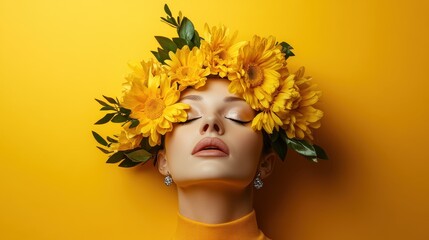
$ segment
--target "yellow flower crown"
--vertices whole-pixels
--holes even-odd
[[[210,27],[206,24],[201,37],[190,20],[180,13],[177,18],[173,17],[169,7],[165,5],[166,18],[160,17],[164,22],[177,29],[178,37],[170,39],[162,36],[154,36],[160,45],[157,51],[151,51],[158,61],[150,60],[131,66],[132,72],[126,77],[126,81],[123,85],[123,101],[104,96],[106,101],[96,99],[102,106],[101,111],[111,111],[94,124],[102,124],[110,122],[123,124],[121,133],[105,139],[93,131],[93,136],[102,147],[97,147],[110,156],[106,163],[118,163],[122,167],[129,167],[155,159],[157,151],[161,148],[164,134],[172,131],[175,122],[186,122],[189,105],[179,102],[181,92],[189,87],[197,89],[204,86],[209,76],[216,75],[230,80],[229,91],[243,98],[257,113],[250,126],[256,131],[262,131],[269,137],[272,147],[278,154],[280,158],[284,159],[289,148],[314,161],[328,158],[322,148],[312,143],[312,129],[319,128],[323,112],[314,107],[321,95],[309,77],[304,77],[304,67],[293,73],[289,73],[286,60],[293,55],[291,46],[284,42],[278,43],[273,36],[266,38],[255,36],[249,41],[235,42],[237,33],[232,34],[225,26]]]

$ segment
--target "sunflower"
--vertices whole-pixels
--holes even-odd
[[[291,105],[292,99],[299,95],[294,88],[294,75],[286,75],[287,70],[283,69],[284,76],[280,80],[279,86],[276,90],[272,95],[272,101],[268,108],[264,109],[259,113],[254,118],[251,125],[254,130],[260,130],[263,128],[267,133],[271,134],[275,128],[277,131],[283,124],[281,116],[284,116],[285,111],[287,111],[287,107]]]
[[[187,86],[192,86],[196,89],[204,85],[208,75],[210,74],[210,69],[203,66],[204,61],[205,57],[203,52],[198,48],[194,47],[191,51],[187,45],[181,49],[177,49],[176,53],[171,52],[170,50],[169,55],[171,60],[165,60],[165,68],[169,76],[173,82],[177,82],[179,85],[179,90],[184,90]]]
[[[323,116],[323,112],[313,106],[319,101],[321,95],[321,91],[317,90],[315,84],[311,83],[311,77],[304,77],[304,68],[300,68],[295,75],[295,82],[294,87],[298,93],[300,94],[291,101],[287,111],[282,114],[283,124],[282,128],[285,130],[288,138],[292,138],[305,139],[311,141],[313,140],[312,132],[311,129],[317,129],[321,126],[320,120]]]
[[[236,43],[235,44],[235,40],[237,36],[237,31],[230,35],[230,30],[223,25],[210,27],[206,23],[205,25],[204,34],[203,32],[204,41],[202,41],[201,48],[205,53],[207,63],[205,64],[211,68],[211,74],[215,75],[219,75],[221,77],[226,77],[227,75],[229,66],[232,64],[233,60],[238,54],[238,49],[246,43],[244,41]]]
[[[130,90],[124,94],[122,106],[131,110],[130,117],[139,120],[140,123],[138,128],[143,137],[148,137],[150,146],[160,145],[161,141],[160,135],[164,135],[166,133],[171,131],[175,122],[183,122],[188,118],[185,109],[189,108],[188,104],[181,103],[177,103],[180,97],[180,93],[177,89],[176,83],[171,84],[171,82],[167,75],[163,73],[153,76],[150,71],[147,79],[142,79],[148,84],[137,84],[133,83]],[[136,83],[141,83],[141,79]]]
[[[231,81],[229,88],[230,92],[241,95],[250,105],[254,109],[259,110],[264,108],[268,108],[272,99],[271,94],[275,92],[279,85],[279,80],[281,76],[279,70],[287,64],[281,51],[281,46],[277,45],[274,37],[262,38],[255,35],[249,43],[240,48],[238,57],[236,62],[232,68],[235,69],[227,76]]]

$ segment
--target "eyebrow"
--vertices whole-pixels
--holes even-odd
[[[182,98],[182,100],[187,99],[196,101],[200,101],[204,98],[199,95],[187,95]],[[239,97],[231,96],[228,97],[224,98],[224,100],[222,101],[226,102],[243,101],[245,100]]]
[[[228,97],[224,98],[224,102],[228,102],[241,101],[246,101],[242,98],[237,97],[233,96]]]
[[[201,101],[202,99],[202,97],[198,95],[188,95],[184,97],[183,96],[182,100],[187,99],[197,101]]]

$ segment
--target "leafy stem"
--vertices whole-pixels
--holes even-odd
[[[165,23],[174,28],[176,28],[178,35],[178,37],[170,39],[162,36],[154,36],[160,45],[157,51],[152,51],[152,52],[159,62],[165,64],[165,60],[170,60],[169,53],[170,51],[174,53],[179,49],[186,45],[191,49],[194,47],[200,47],[202,37],[201,39],[198,32],[195,29],[193,23],[186,17],[182,17],[182,13],[179,11],[179,16],[175,17],[172,14],[167,4],[164,5],[164,10],[167,15],[166,17],[161,17],[161,20]]]

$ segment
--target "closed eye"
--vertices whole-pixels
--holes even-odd
[[[179,122],[179,124],[186,124],[201,118],[202,117],[197,117],[195,118],[187,119],[187,120],[183,122]]]
[[[224,117],[227,119],[242,125],[244,125],[251,122],[253,120],[248,121],[244,121],[232,118]]]

